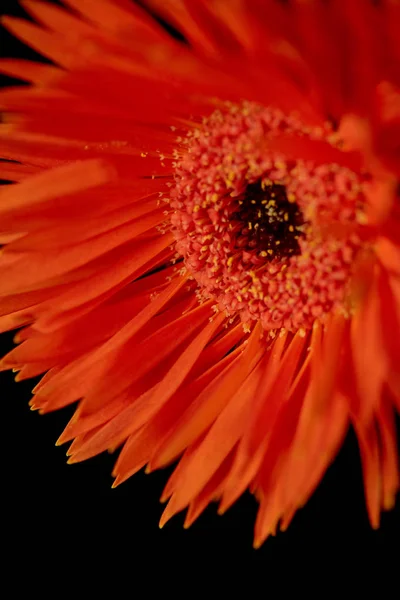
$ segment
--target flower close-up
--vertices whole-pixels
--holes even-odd
[[[399,0],[77,0],[62,0],[62,4],[28,0],[19,2],[31,18],[3,17],[3,26],[46,60],[1,58],[0,72],[22,82],[0,90],[0,179],[9,183],[0,188],[0,331],[15,331],[15,347],[1,359],[0,369],[16,371],[16,381],[41,376],[29,406],[43,414],[75,404],[75,412],[56,443],[68,444],[68,463],[80,462],[106,451],[118,451],[113,472],[115,487],[145,467],[147,473],[179,461],[163,492],[164,510],[160,525],[186,508],[185,526],[189,526],[213,500],[222,514],[248,489],[259,503],[254,536],[255,548],[290,523],[297,510],[305,505],[335,458],[349,430],[354,430],[359,445],[367,511],[372,528],[378,528],[382,511],[393,508],[399,487],[396,413],[400,413],[400,8]]]

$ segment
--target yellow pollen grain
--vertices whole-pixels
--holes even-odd
[[[362,225],[366,225],[368,221],[368,219],[364,211],[357,211],[356,214],[356,222]]]

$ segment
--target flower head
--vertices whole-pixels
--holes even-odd
[[[394,412],[400,410],[399,346],[400,320],[400,144],[400,4],[395,0],[287,0],[188,0],[132,2],[128,0],[63,0],[64,7],[28,0],[21,3],[39,24],[12,18],[3,19],[10,30],[54,63],[47,65],[14,59],[1,59],[0,70],[31,85],[1,91],[0,104],[6,116],[0,132],[3,159],[1,177],[16,182],[1,189],[0,325],[3,330],[18,328],[17,346],[2,360],[2,368],[18,370],[17,380],[45,374],[34,390],[32,407],[44,413],[78,401],[76,411],[58,443],[71,442],[70,463],[122,446],[114,471],[117,485],[145,466],[149,471],[181,459],[163,494],[169,501],[161,522],[188,506],[188,526],[212,500],[219,500],[222,513],[249,487],[260,502],[255,531],[256,547],[279,526],[285,530],[297,509],[305,503],[338,450],[350,424],[356,430],[362,459],[367,507],[372,526],[377,527],[381,510],[392,508],[399,485]],[[185,44],[166,32],[153,15],[164,19],[183,33]]]

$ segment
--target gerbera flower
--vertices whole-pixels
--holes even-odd
[[[169,501],[160,524],[188,506],[186,524],[190,526],[210,501],[219,500],[222,513],[249,487],[260,502],[254,541],[257,547],[279,526],[285,530],[297,509],[306,502],[336,454],[350,425],[358,436],[363,468],[367,509],[372,526],[377,528],[381,510],[392,508],[399,485],[394,413],[400,410],[400,215],[399,192],[400,162],[400,4],[395,0],[286,0],[148,0],[140,5],[126,0],[63,0],[64,7],[33,1],[21,2],[38,23],[6,17],[4,23],[14,34],[53,62],[52,66],[8,58],[1,61],[1,71],[31,84],[2,91],[0,103],[7,116],[1,126],[2,178],[17,182],[1,190],[1,330],[17,329],[16,346],[2,361],[2,368],[18,370],[17,380],[45,374],[35,389],[31,407],[45,413],[78,401],[76,412],[58,442],[70,442],[69,462],[79,462],[106,450],[122,447],[114,468],[115,486],[145,466],[151,471],[181,458],[162,498]],[[175,26],[186,42],[170,35],[160,24],[160,18]]]

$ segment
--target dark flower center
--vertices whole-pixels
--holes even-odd
[[[285,186],[273,183],[267,184],[260,181],[248,185],[242,198],[238,200],[238,210],[232,216],[232,222],[237,224],[236,226],[241,228],[240,235],[237,240],[237,248],[248,250],[258,250],[260,255],[267,260],[300,254],[299,238],[302,234],[301,227],[304,222],[297,203],[288,199]]]

